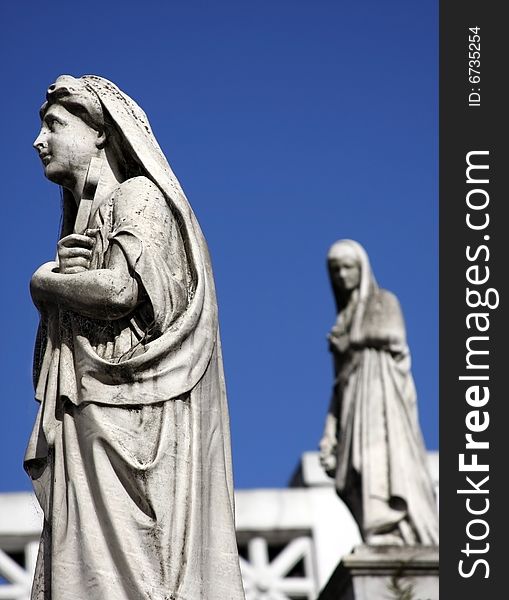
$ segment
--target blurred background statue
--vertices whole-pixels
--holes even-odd
[[[364,541],[371,545],[438,545],[438,522],[435,497],[428,472],[426,454],[418,422],[415,388],[410,370],[410,357],[403,318],[397,298],[391,292],[379,288],[372,273],[368,257],[362,246],[352,240],[340,240],[331,247],[328,254],[328,267],[338,313],[337,320],[328,337],[334,360],[335,378],[332,397],[320,446],[320,456],[323,468],[335,479],[337,492],[350,509],[360,528]]]
[[[41,159],[46,177],[62,187],[63,213],[57,260],[43,264],[31,278],[31,293],[41,315],[34,365],[36,396],[41,405],[26,454],[25,465],[45,515],[32,595],[35,600],[139,600],[143,599],[240,600],[244,598],[235,537],[229,427],[218,326],[216,296],[207,245],[189,203],[162,152],[140,107],[112,83],[97,76],[61,76],[51,85],[41,111],[42,126],[34,145]]]

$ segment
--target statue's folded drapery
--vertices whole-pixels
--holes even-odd
[[[213,278],[207,248],[198,224],[177,181],[155,141],[142,110],[112,84],[98,77],[81,78],[98,96],[145,174],[123,182],[107,201],[92,209],[90,225],[96,240],[90,269],[107,268],[112,246],[120,247],[139,286],[142,301],[132,314],[112,321],[96,320],[54,308],[42,316],[36,360],[36,398],[42,403],[26,454],[26,467],[46,516],[32,596],[36,600],[142,600],[241,600],[243,596],[235,538],[229,429]],[[72,228],[70,199],[64,194],[63,236]]]
[[[339,361],[335,391],[338,402],[338,451],[335,477],[337,490],[363,525],[363,530],[368,536],[396,530],[403,540],[410,545],[417,543],[433,545],[438,543],[438,534],[435,499],[427,470],[427,459],[418,422],[415,387],[410,372],[410,356],[406,346],[404,325],[397,299],[389,291],[377,289],[368,300],[364,317],[364,340]]]

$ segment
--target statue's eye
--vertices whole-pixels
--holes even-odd
[[[47,129],[52,132],[54,131],[54,123],[55,123],[54,119],[50,118],[45,118],[44,121],[44,123]]]
[[[58,119],[56,118],[51,115],[48,115],[45,119],[45,123],[48,129],[52,132],[54,132],[63,123]]]

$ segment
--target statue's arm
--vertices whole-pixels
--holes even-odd
[[[34,274],[31,280],[30,290],[35,304],[39,307],[46,305],[55,305],[82,315],[93,318],[107,320],[113,320],[118,319],[132,312],[138,303],[138,284],[135,278],[130,274],[128,266],[122,251],[114,244],[111,251],[111,256],[108,269],[88,270],[74,272],[72,267],[65,272],[60,272],[56,262],[49,262],[42,265]]]
[[[387,290],[380,290],[379,304],[376,311],[371,317],[367,319],[362,339],[358,340],[352,341],[352,347],[366,348],[365,347],[384,350],[396,355],[406,352],[406,332],[404,320],[400,305],[396,296]]]

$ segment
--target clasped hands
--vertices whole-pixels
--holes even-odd
[[[75,274],[88,271],[95,242],[95,237],[96,230],[87,230],[86,235],[72,234],[61,239],[58,243],[58,262],[52,261],[45,263],[38,268],[31,278],[30,287],[32,297],[37,307],[42,310],[47,303],[53,303],[58,296],[57,282],[55,278],[63,274]]]
[[[89,270],[93,250],[95,243],[95,235],[97,230],[86,230],[85,235],[74,233],[69,235],[61,239],[58,243],[57,249],[58,253],[59,272],[63,274],[74,274]]]

